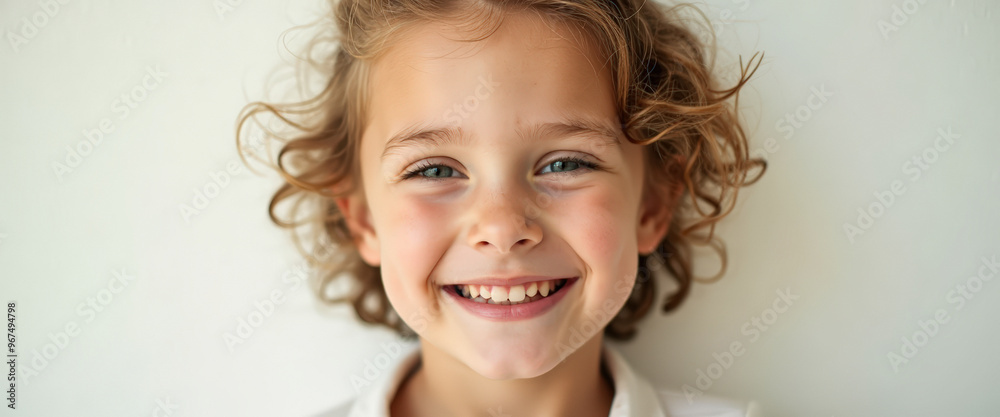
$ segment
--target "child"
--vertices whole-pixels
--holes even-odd
[[[323,91],[313,99],[287,106],[253,102],[241,116],[240,125],[261,111],[273,114],[299,132],[277,155],[277,168],[286,181],[271,200],[270,215],[281,226],[312,225],[316,236],[311,257],[328,268],[317,290],[327,300],[351,302],[360,320],[390,327],[420,343],[356,398],[326,416],[728,416],[748,414],[745,405],[653,387],[602,340],[632,338],[636,324],[654,304],[656,271],[665,269],[678,285],[663,307],[666,312],[680,305],[692,282],[690,247],[694,240],[711,243],[715,223],[731,212],[738,188],[751,183],[747,173],[765,162],[750,158],[735,107],[727,103],[752,76],[747,65],[735,87],[720,90],[706,63],[704,43],[677,22],[679,9],[641,0],[342,0],[334,5],[339,41],[326,65],[332,71]],[[293,221],[281,221],[275,210],[279,201],[300,197],[292,212]],[[343,279],[355,285],[345,296],[328,296],[328,288]],[[305,207],[318,207],[311,224],[299,222]],[[707,236],[691,234],[708,227]]]

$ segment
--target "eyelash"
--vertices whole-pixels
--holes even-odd
[[[414,168],[402,175],[402,180],[406,180],[415,177],[419,177],[422,172],[430,168],[439,167],[450,167],[446,165],[421,162]],[[591,170],[602,170],[601,166],[597,164],[581,158],[575,157],[567,157],[551,161],[546,167],[556,162],[573,162],[578,164],[583,168]],[[421,180],[431,180],[431,181],[448,179],[453,177],[438,178],[430,177],[422,177]],[[578,170],[572,170],[574,171],[562,172],[553,172],[549,174],[556,174],[579,175],[572,173]]]

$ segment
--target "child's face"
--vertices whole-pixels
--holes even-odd
[[[370,112],[360,151],[364,195],[338,201],[349,220],[362,256],[369,264],[380,265],[386,293],[397,312],[423,339],[486,377],[498,379],[533,377],[548,371],[589,338],[598,334],[622,306],[634,283],[639,252],[650,253],[664,235],[670,214],[664,203],[643,203],[643,148],[625,140],[614,103],[611,76],[594,46],[578,44],[581,32],[523,15],[512,15],[485,42],[463,43],[452,41],[464,35],[437,24],[424,24],[396,44],[372,69]],[[548,309],[529,318],[499,320],[479,315],[462,304],[474,302],[447,291],[449,286],[487,278],[527,275],[576,279]],[[461,128],[468,141],[434,145],[426,137],[386,149],[388,140],[397,134],[441,127]],[[611,136],[556,127],[534,129],[534,125],[564,122],[573,119],[605,128]],[[489,306],[516,313],[541,300],[517,306]],[[601,166],[596,170],[564,158],[578,158]],[[416,168],[417,176],[400,179]]]

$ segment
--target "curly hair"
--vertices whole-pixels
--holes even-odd
[[[696,8],[687,4],[671,5],[650,1],[624,0],[331,0],[332,12],[313,24],[321,28],[306,45],[304,63],[326,81],[320,92],[285,103],[252,102],[241,110],[236,127],[237,148],[242,147],[241,135],[251,120],[283,146],[266,161],[284,180],[269,202],[268,213],[274,224],[290,230],[297,249],[319,270],[312,286],[319,299],[329,303],[350,303],[361,321],[390,327],[406,338],[416,336],[393,309],[384,290],[379,268],[363,262],[335,199],[352,194],[360,186],[359,153],[366,108],[367,77],[373,61],[410,25],[458,16],[484,30],[484,36],[469,41],[483,40],[502,23],[505,13],[526,10],[584,29],[598,42],[612,73],[616,105],[626,139],[645,148],[646,181],[655,191],[683,190],[675,210],[666,235],[651,254],[639,255],[639,270],[631,296],[603,332],[612,339],[627,340],[635,335],[637,322],[648,314],[657,294],[657,271],[665,269],[677,287],[662,303],[664,313],[680,307],[694,282],[691,249],[694,244],[711,246],[719,255],[723,265],[712,281],[724,275],[727,255],[723,242],[714,236],[714,225],[732,211],[740,187],[755,183],[766,170],[766,160],[750,157],[747,138],[738,116],[739,91],[758,69],[764,54],[753,67],[755,53],[744,68],[741,57],[739,80],[731,88],[722,88],[714,72],[716,40],[710,24],[700,27],[708,37],[700,37],[682,16],[687,7],[708,24],[708,19]],[[257,114],[272,115],[290,138],[259,123]],[[287,200],[293,204],[284,219],[278,213],[279,203]],[[343,283],[352,285],[351,290],[331,291]],[[299,87],[306,83],[307,72],[299,72]],[[758,166],[759,174],[750,180],[749,173]],[[304,239],[296,230],[310,232]]]

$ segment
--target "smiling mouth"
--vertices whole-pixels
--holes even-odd
[[[556,279],[529,283],[525,285],[501,286],[491,285],[452,285],[446,286],[458,295],[477,303],[507,305],[525,304],[537,301],[550,297],[564,287],[569,279]]]

